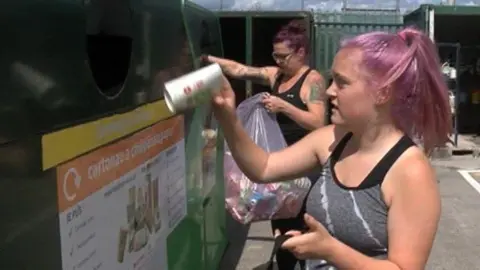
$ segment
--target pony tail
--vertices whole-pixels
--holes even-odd
[[[426,153],[430,153],[435,147],[444,146],[448,140],[453,128],[452,123],[452,118],[448,96],[448,88],[440,70],[440,62],[435,44],[431,41],[429,37],[422,32],[412,28],[406,28],[398,33],[399,38],[403,40],[409,48],[408,52],[410,52],[412,57],[408,69],[415,74],[412,92],[411,108],[413,111],[414,119],[412,119],[413,128],[411,136],[422,141]]]
[[[366,77],[372,88],[381,91],[387,90],[392,96],[392,118],[396,126],[416,141],[421,142],[426,153],[430,153],[435,147],[444,146],[448,140],[452,130],[452,118],[448,95],[448,88],[441,72],[441,67],[436,47],[430,39],[423,32],[413,28],[406,28],[395,34],[384,32],[372,32],[360,35],[342,42],[342,48],[356,48],[362,51],[363,57],[362,61],[363,67],[367,70]]]

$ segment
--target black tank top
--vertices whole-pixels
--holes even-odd
[[[301,88],[307,76],[311,71],[313,69],[308,69],[295,83],[291,88],[281,93],[278,92],[279,87],[283,76],[283,74],[278,76],[274,83],[272,90],[272,94],[288,102],[299,109],[307,111],[308,108],[301,98],[300,93]],[[287,145],[290,145],[296,142],[308,134],[309,131],[300,126],[286,115],[282,113],[277,113],[277,120],[281,130],[285,138]]]

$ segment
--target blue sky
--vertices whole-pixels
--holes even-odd
[[[300,10],[302,5],[302,0],[194,0],[192,1],[210,9],[219,9],[223,6],[223,10],[249,10],[253,9],[270,10]],[[391,8],[395,7],[395,0],[348,0],[349,7],[372,8]],[[303,0],[305,8],[321,9],[322,10],[339,10],[342,6],[342,0]],[[402,10],[413,9],[419,5],[425,3],[439,3],[443,0],[400,0],[400,6]],[[480,0],[457,0],[457,5],[480,5]]]

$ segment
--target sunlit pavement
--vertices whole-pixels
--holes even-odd
[[[447,160],[436,160],[432,161],[436,169],[442,197],[442,216],[437,236],[427,269],[438,270],[449,270],[453,269],[460,270],[480,270],[480,158],[474,159],[470,156],[465,157],[454,157]],[[229,220],[229,235],[231,242],[219,270],[262,270],[266,269],[265,264],[269,258],[273,243],[270,226],[268,222],[255,223],[248,227],[236,224],[233,220]]]

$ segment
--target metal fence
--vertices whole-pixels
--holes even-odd
[[[403,24],[403,15],[399,12],[393,12],[389,10],[349,10],[347,11],[328,12],[316,11],[314,14],[315,21],[318,23],[328,23],[351,24],[351,23],[358,24]]]

